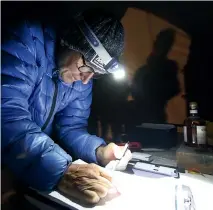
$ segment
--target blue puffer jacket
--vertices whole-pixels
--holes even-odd
[[[26,22],[10,30],[8,39],[2,43],[1,49],[2,57],[2,70],[1,74],[2,78],[2,93],[1,97],[2,103],[2,157],[4,164],[15,173],[17,177],[27,184],[36,189],[44,191],[53,189],[56,185],[71,162],[73,157],[82,159],[88,162],[93,162],[97,163],[95,151],[97,147],[106,143],[101,138],[87,134],[87,120],[89,116],[92,97],[92,80],[86,86],[80,81],[69,84],[63,83],[58,76],[54,76],[55,62],[54,52],[55,48],[56,34],[51,27],[45,27],[38,23]],[[57,141],[67,152],[67,153],[50,138],[54,130],[57,136]]]

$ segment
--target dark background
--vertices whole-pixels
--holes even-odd
[[[212,82],[213,74],[213,57],[212,53],[213,45],[213,2],[153,2],[106,2],[102,1],[86,2],[78,1],[80,2],[56,2],[52,1],[44,2],[8,2],[1,2],[2,26],[2,34],[4,31],[4,27],[9,25],[12,22],[21,18],[32,18],[49,20],[58,22],[65,21],[77,12],[94,7],[103,8],[111,11],[121,19],[128,7],[136,7],[150,12],[166,20],[182,29],[190,35],[192,40],[190,52],[187,65],[185,67],[185,72],[186,98],[188,102],[193,100],[198,101],[200,116],[208,120],[213,120],[213,80]]]

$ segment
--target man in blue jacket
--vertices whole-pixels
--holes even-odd
[[[112,65],[113,58],[108,64],[104,56],[115,58],[119,56],[123,50],[124,40],[123,28],[120,22],[107,13],[87,11],[65,28],[61,34],[55,28],[40,23],[27,21],[8,30],[7,39],[3,41],[1,48],[2,58],[1,74],[2,82],[2,158],[3,162],[16,176],[22,183],[41,191],[52,190],[56,188],[68,196],[73,196],[84,202],[96,203],[106,195],[111,185],[111,178],[95,164],[104,166],[121,155],[122,148],[118,147],[112,143],[108,145],[99,137],[88,134],[87,129],[87,120],[89,116],[92,97],[92,78],[111,72],[117,67]],[[81,159],[91,164],[82,165],[72,164],[72,159]],[[129,150],[125,155],[126,163],[132,157]]]

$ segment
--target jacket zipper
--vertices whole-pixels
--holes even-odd
[[[41,129],[43,131],[45,130],[51,119],[55,109],[57,97],[58,91],[58,85],[55,79],[53,80],[55,85],[55,89],[53,98],[51,108],[48,116],[46,120]]]

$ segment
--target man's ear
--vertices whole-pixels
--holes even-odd
[[[87,84],[92,77],[93,77],[94,73],[92,72],[90,73],[84,77],[84,79],[82,81],[83,84]]]

